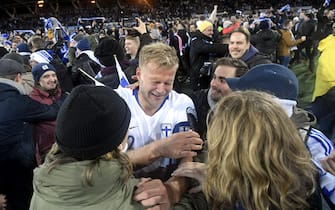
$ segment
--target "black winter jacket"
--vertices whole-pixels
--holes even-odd
[[[269,56],[274,59],[276,58],[276,54],[277,46],[280,40],[281,36],[279,32],[269,29],[264,29],[266,30],[261,30],[251,36],[251,42],[259,51],[261,53],[265,55]],[[273,61],[276,61],[274,60],[270,59]]]
[[[207,61],[213,60],[216,58],[227,56],[228,56],[228,44],[214,43],[211,38],[206,36],[199,31],[197,31],[192,39],[190,46],[190,54],[189,56],[191,72],[191,82],[197,83],[197,81],[199,78],[200,74],[200,70],[206,60]]]

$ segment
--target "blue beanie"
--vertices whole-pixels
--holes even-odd
[[[233,90],[251,90],[262,91],[267,92],[275,96],[280,99],[297,100],[298,94],[298,81],[295,74],[291,70],[286,67],[282,65],[276,64],[260,64],[252,68],[245,74],[239,78],[227,78],[226,80],[229,86]]]
[[[78,42],[76,47],[80,50],[83,51],[87,50],[91,50],[89,42],[87,38],[84,38],[82,39]]]
[[[39,82],[40,79],[43,74],[47,71],[52,71],[56,72],[56,69],[51,64],[47,63],[39,63],[34,66],[33,66],[32,70],[32,74],[35,82]]]
[[[28,45],[25,43],[21,43],[17,45],[17,51],[19,54],[22,53],[29,53],[30,55],[31,51],[29,49]]]

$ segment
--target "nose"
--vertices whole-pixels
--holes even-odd
[[[51,77],[52,82],[53,81],[57,81],[57,77],[58,76],[54,75],[52,76]]]
[[[163,83],[161,83],[157,85],[156,90],[158,93],[163,95],[164,93],[165,95],[166,89],[165,84]]]
[[[210,84],[212,87],[216,87],[217,86],[217,82],[215,78],[213,78],[210,83]]]

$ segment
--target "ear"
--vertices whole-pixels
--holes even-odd
[[[139,79],[141,74],[141,70],[140,67],[137,67],[136,70],[136,75],[137,79]]]
[[[15,77],[14,81],[21,84],[23,83],[22,77],[20,73],[17,73]]]
[[[123,149],[123,143],[122,143],[117,147],[121,152]]]
[[[127,152],[126,151],[128,148],[128,142],[127,144],[128,138],[128,130],[126,134],[126,135],[121,143],[118,147],[119,150],[123,152]]]
[[[249,49],[251,45],[250,40],[248,43],[248,48],[246,49]]]

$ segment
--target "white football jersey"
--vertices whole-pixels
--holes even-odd
[[[190,130],[189,124],[187,120],[186,108],[190,107],[194,109],[193,101],[187,95],[178,93],[172,90],[159,109],[153,116],[148,116],[142,109],[138,100],[138,90],[133,90],[126,88],[120,88],[116,90],[121,97],[125,100],[129,107],[131,112],[131,119],[129,129],[129,133],[128,142],[129,150],[138,148],[156,140],[163,139],[169,136],[173,133]],[[146,169],[150,171],[158,167],[165,167],[173,162],[167,158],[162,158],[154,163]]]

